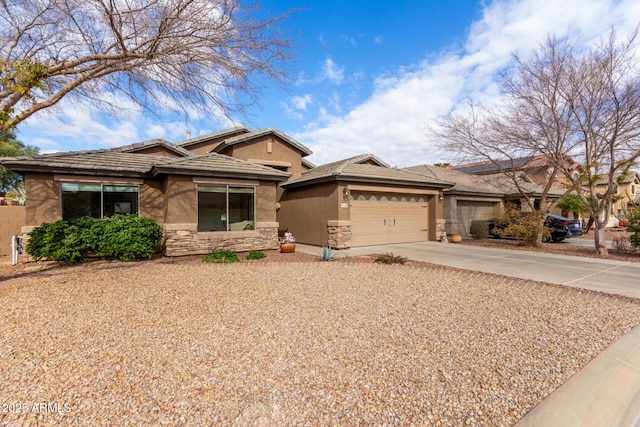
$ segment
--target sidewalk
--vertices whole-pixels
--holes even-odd
[[[390,252],[414,260],[449,266],[598,291],[631,297],[640,298],[640,263],[635,263],[510,250],[430,242],[422,242],[357,248],[334,252],[337,257],[377,254]],[[602,352],[585,367],[560,387],[516,424],[520,427],[593,427],[618,426],[640,427],[640,324]],[[299,251],[320,256],[321,248],[297,243],[296,247]]]

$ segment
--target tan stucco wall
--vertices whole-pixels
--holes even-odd
[[[145,180],[143,185],[139,186],[139,215],[150,218],[154,220],[160,224],[164,224],[164,204],[165,202],[164,187],[162,182],[150,180]]]
[[[27,173],[25,175],[26,192],[27,196],[25,204],[26,208],[25,226],[37,226],[45,222],[53,222],[61,218],[60,203],[59,197],[60,197],[59,183],[54,180],[53,174]]]
[[[292,233],[298,242],[321,246],[327,244],[328,238],[327,225],[329,221],[338,219],[339,214],[338,187],[337,182],[331,182],[300,189],[291,189],[286,191],[281,198],[281,208],[277,215],[280,230],[287,230]]]
[[[223,139],[217,138],[219,139],[214,139],[205,141],[195,144],[184,147],[183,148],[195,154],[206,154],[210,152],[217,147],[221,143]]]
[[[284,168],[279,163],[291,163],[286,171],[293,175],[288,179],[295,179],[300,176],[304,169],[301,162],[302,156],[301,152],[273,135],[265,135],[265,136],[231,146],[224,150],[224,154],[226,154],[236,158],[261,164],[269,165],[269,162],[274,162],[278,169]],[[269,143],[271,143],[271,152],[269,152]]]
[[[197,224],[197,196],[196,185],[193,181],[191,176],[187,176],[171,175],[166,178],[165,195],[165,211],[164,220],[165,224],[184,224],[188,223],[193,224]]]
[[[11,237],[14,235],[20,235],[22,227],[26,225],[26,210],[25,206],[14,206],[0,205],[0,255],[9,255],[11,252]]]

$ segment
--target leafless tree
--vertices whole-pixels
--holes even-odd
[[[501,86],[505,103],[490,109],[470,108],[468,112],[456,112],[440,120],[434,132],[450,150],[466,155],[466,159],[485,160],[501,166],[501,172],[510,178],[516,186],[519,177],[509,161],[524,156],[542,154],[550,165],[550,173],[542,194],[540,210],[547,213],[555,204],[546,198],[557,176],[565,176],[570,184],[565,191],[577,191],[583,199],[594,222],[596,251],[605,257],[607,253],[603,232],[609,218],[618,180],[628,173],[640,156],[640,70],[635,51],[637,47],[637,31],[626,41],[620,43],[614,29],[600,43],[585,50],[576,49],[575,40],[550,37],[527,59],[514,55],[514,66],[502,75]],[[583,166],[583,174],[577,176],[567,159],[578,161]],[[525,188],[519,186],[518,191],[531,203]],[[601,184],[604,179],[608,184],[603,193]]]
[[[258,77],[282,81],[286,74],[283,66],[291,56],[291,40],[278,30],[278,25],[285,16],[260,18],[258,6],[241,7],[240,0],[0,0],[0,130],[12,128],[40,110],[53,106],[66,96],[105,107],[118,108],[118,101],[123,95],[158,116],[178,112],[186,113],[194,107],[197,111],[229,114],[243,110],[256,100],[260,92]]]

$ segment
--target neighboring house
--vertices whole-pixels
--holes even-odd
[[[551,175],[553,169],[547,158],[541,155],[538,155],[493,162],[482,162],[452,166],[451,169],[468,174],[488,176],[489,175],[503,175],[503,171],[514,171],[522,173],[523,178],[542,186],[546,185]],[[557,173],[553,183],[553,187],[559,189],[566,189],[570,184],[569,180],[563,173]],[[576,176],[581,173],[582,169],[581,165],[575,162],[571,158],[567,157],[565,159],[570,168],[571,176]]]
[[[614,175],[614,181],[616,188],[615,195],[617,199],[613,203],[611,212],[612,217],[608,226],[618,226],[618,218],[623,219],[628,211],[636,208],[640,203],[640,175],[636,171],[625,175]],[[596,183],[596,190],[600,193],[605,193],[608,183],[608,179],[602,179]]]
[[[164,227],[165,234],[165,251],[168,256],[209,253],[215,247],[226,247],[238,250],[267,249],[277,247],[276,193],[278,183],[290,177],[289,173],[216,153],[196,154],[165,141],[155,140],[111,150],[100,150],[46,154],[1,160],[5,167],[24,174],[27,193],[25,234],[41,223],[87,215],[95,217],[109,216],[115,213],[130,213],[152,218]]]
[[[461,172],[452,168],[440,167],[429,165],[421,165],[407,168],[405,169],[431,178],[456,183],[452,188],[443,189],[443,217],[447,234],[460,233],[463,238],[471,238],[470,230],[471,222],[475,220],[486,220],[507,203],[513,203],[526,210],[527,206],[514,183],[503,175],[491,174],[476,175]],[[534,207],[539,208],[539,200],[543,190],[542,186],[528,180],[527,175],[523,175],[520,184],[527,196],[534,199]],[[563,190],[551,189],[547,196],[551,198],[560,198],[563,194]]]
[[[293,233],[298,241],[316,245],[329,245],[336,249],[381,244],[437,240],[444,234],[441,198],[442,190],[451,187],[453,183],[403,170],[393,168],[371,153],[319,166],[304,172],[299,177],[281,184],[284,192],[280,200],[282,208],[278,213],[278,220],[281,227]]]
[[[452,169],[430,165],[422,165],[407,168],[407,170],[437,179],[456,183],[452,188],[443,189],[443,217],[445,221],[445,230],[448,235],[459,233],[464,238],[471,238],[470,230],[471,222],[475,220],[486,220],[504,205],[505,194],[503,190],[493,186],[491,182],[478,176],[466,174]]]

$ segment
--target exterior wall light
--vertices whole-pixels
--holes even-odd
[[[343,196],[344,200],[348,200],[350,195],[350,189],[349,191],[348,187],[344,187],[343,192]]]

